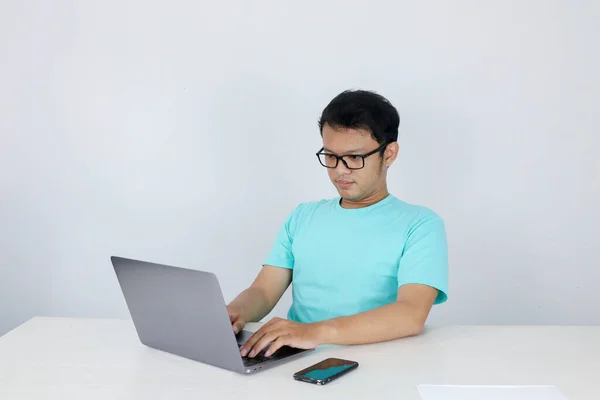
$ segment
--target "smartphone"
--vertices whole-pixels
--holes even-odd
[[[358,362],[334,358],[329,358],[296,373],[293,376],[295,380],[311,383],[319,385],[324,385],[355,369],[359,366]]]

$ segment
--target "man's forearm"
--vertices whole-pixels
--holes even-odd
[[[407,302],[397,302],[355,315],[327,320],[316,324],[315,328],[322,331],[322,344],[353,345],[381,342],[411,336],[417,335],[422,331],[427,314],[422,312],[418,308]]]
[[[250,322],[257,322],[264,318],[273,309],[274,305],[268,299],[262,290],[256,287],[251,286],[236,297],[229,305],[229,306],[239,310],[245,321]]]

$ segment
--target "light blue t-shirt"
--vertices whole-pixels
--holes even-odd
[[[437,304],[447,301],[448,275],[448,254],[445,227],[442,219],[428,208],[411,205],[389,194],[384,200],[367,207],[356,209],[346,209],[340,206],[340,198],[300,204],[289,216],[279,231],[264,265],[293,269],[292,292],[293,302],[288,314],[288,319],[305,323],[314,322],[364,312],[396,301],[398,288],[403,285],[414,283],[427,285],[438,289]]]

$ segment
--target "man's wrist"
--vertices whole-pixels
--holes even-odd
[[[338,329],[337,324],[335,320],[326,320],[320,322],[314,323],[314,327],[317,333],[317,339],[320,344],[335,344],[338,333]]]

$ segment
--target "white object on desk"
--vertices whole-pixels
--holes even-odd
[[[468,385],[419,385],[419,391],[423,400],[568,400],[555,386],[492,386]]]

